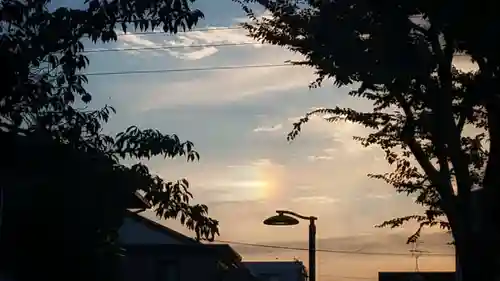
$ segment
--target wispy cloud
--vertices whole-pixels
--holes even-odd
[[[343,155],[348,154],[357,155],[374,149],[371,147],[363,147],[359,142],[354,140],[353,137],[358,136],[365,136],[372,131],[371,130],[353,122],[343,121],[332,123],[325,121],[323,116],[313,116],[305,126],[304,125],[303,131],[309,133],[325,136],[331,138],[334,147],[327,148],[316,154],[308,156],[309,161],[326,160],[332,160],[336,155],[341,154]],[[287,119],[291,122],[295,122],[301,117],[292,117]]]
[[[274,162],[270,159],[266,158],[260,158],[262,159],[258,159],[252,162],[252,165],[257,166],[281,166],[283,165]]]
[[[168,36],[171,37],[177,37],[181,38],[180,43],[175,40],[162,40],[163,37],[153,34],[137,34],[131,33],[125,34],[121,31],[116,31],[119,36],[118,41],[122,46],[123,48],[138,49],[136,50],[126,50],[125,52],[129,54],[136,55],[141,54],[147,56],[153,55],[154,56],[159,56],[163,54],[168,54],[179,59],[190,60],[198,60],[212,55],[218,52],[218,49],[212,46],[200,47],[201,43],[194,42],[190,42],[187,40],[182,40],[185,36],[180,35],[176,36]],[[142,49],[148,49],[146,50],[140,50]]]
[[[479,70],[478,65],[475,61],[474,63],[469,56],[455,56],[453,59],[453,65],[457,68],[465,72],[473,72]]]
[[[267,166],[268,167],[273,166],[278,167],[282,167],[283,165],[274,162],[270,159],[266,158],[263,158],[259,159],[251,161],[250,162],[249,164],[243,164],[229,165],[226,167],[231,169],[234,168],[240,168],[259,167],[263,167]]]
[[[337,199],[326,196],[308,196],[304,197],[300,197],[294,198],[293,197],[292,202],[294,202],[308,203],[315,204],[323,204],[339,202],[339,200]]]
[[[296,186],[295,188],[300,191],[313,190],[314,188],[313,186],[309,185],[298,185],[300,186]]]
[[[139,52],[136,50],[127,50],[126,52],[130,54],[157,55],[165,53],[182,60],[199,60],[213,55],[219,52],[219,49],[229,46],[233,47],[238,46],[249,46],[255,48],[260,48],[264,45],[249,37],[244,29],[236,28],[230,28],[222,26],[215,26],[199,31],[190,31],[167,37],[172,39],[162,39],[166,36],[161,37],[155,34],[139,34],[129,33],[125,34],[119,30],[116,31],[119,36],[118,42],[122,43],[122,47],[136,48],[140,50],[142,48],[151,48],[145,52]],[[152,32],[161,33],[160,28]]]
[[[125,34],[122,32],[116,32],[119,36],[119,41],[132,45],[137,45],[145,47],[155,47],[159,45],[151,40],[145,39],[145,35],[135,34],[131,33],[127,34]]]
[[[313,162],[315,161],[330,160],[335,159],[331,156],[324,155],[320,156],[310,155],[309,157],[308,155],[308,160]]]
[[[220,48],[239,45],[242,46],[251,46],[255,48],[261,48],[263,45],[259,43],[255,40],[247,36],[246,31],[242,29],[237,28],[213,27],[207,30],[201,31],[192,31],[176,36],[176,39],[170,41],[166,41],[166,43],[172,46],[187,46],[181,50],[167,50],[169,54],[177,58],[187,60],[198,60],[213,55],[218,52]],[[193,48],[189,46],[197,46],[205,46],[207,47],[196,47],[200,50],[193,50]],[[215,45],[213,46],[207,46],[208,45]]]
[[[274,132],[279,130],[283,128],[283,127],[282,123],[271,126],[260,126],[254,129],[253,132]]]
[[[331,160],[335,159],[334,158],[334,153],[338,150],[335,148],[327,148],[322,151],[321,155],[312,155],[308,156],[308,160],[311,161]]]
[[[151,40],[145,35],[130,33],[125,34],[123,31],[118,30],[115,32],[119,35],[118,39],[118,43],[122,43],[120,47],[124,48],[135,49],[139,50],[127,50],[124,52],[128,54],[135,55],[146,54],[146,52],[140,52],[140,49],[147,48],[151,48],[147,52],[148,55],[158,56],[162,54],[165,49],[161,49],[162,44],[158,42]],[[149,38],[153,38],[150,35]]]
[[[148,110],[163,109],[185,105],[218,105],[236,101],[272,92],[278,93],[299,88],[307,89],[309,83],[315,79],[314,70],[308,67],[294,66],[281,66],[286,60],[302,60],[301,56],[280,47],[262,44],[249,37],[244,29],[222,29],[225,27],[215,27],[202,31],[193,31],[170,36],[163,35],[121,34],[118,38],[118,42],[122,48],[134,48],[138,50],[126,50],[128,54],[144,56],[162,56],[169,55],[179,60],[167,61],[171,65],[185,64],[181,60],[190,61],[189,66],[197,68],[204,68],[232,66],[241,67],[241,69],[202,71],[188,79],[181,78],[173,80],[159,80],[147,85],[141,85],[140,89],[143,94],[137,104],[136,110],[143,112]],[[207,65],[198,65],[197,61],[217,55],[222,48],[232,52]],[[271,65],[268,67],[244,67],[247,65]]]
[[[271,159],[263,158],[240,164],[227,165],[222,174],[206,175],[199,175],[204,177],[203,184],[198,186],[206,200],[217,203],[226,202],[242,202],[247,201],[251,202],[267,200],[272,196],[276,186],[275,180],[279,180],[279,176],[282,172],[284,166],[274,162]]]
[[[212,46],[208,46],[210,47],[201,47],[201,49],[197,50],[184,52],[176,51],[168,49],[166,51],[171,55],[180,59],[187,60],[198,60],[215,54],[220,50]],[[189,47],[184,48],[189,50]]]
[[[314,70],[308,67],[294,66],[246,68],[207,72],[186,81],[166,81],[157,84],[143,95],[137,108],[141,111],[167,108],[185,105],[216,105],[225,104],[265,94],[275,94],[294,89],[301,88],[307,91],[308,85],[314,78]],[[225,63],[225,65],[267,65],[280,64],[289,59],[300,59],[300,56],[279,48],[273,47],[261,52],[248,52],[242,57],[228,57],[224,59],[235,63]],[[168,94],[164,93],[164,89],[168,89]]]
[[[383,200],[392,198],[394,195],[395,194],[391,194],[385,193],[387,194],[369,194],[365,197],[372,199],[381,199]]]

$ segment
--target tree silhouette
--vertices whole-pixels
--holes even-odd
[[[341,107],[317,109],[307,113],[294,127],[288,138],[292,141],[299,133],[302,125],[315,115],[323,116],[329,122],[347,121],[357,123],[373,130],[369,135],[354,138],[366,146],[377,146],[385,152],[386,159],[394,168],[393,172],[369,177],[383,180],[395,187],[398,192],[417,195],[415,202],[426,207],[426,213],[388,220],[379,226],[398,227],[411,220],[416,220],[420,226],[407,242],[416,241],[423,227],[437,225],[452,232],[464,280],[494,280],[498,258],[500,226],[498,202],[500,189],[500,178],[494,172],[500,170],[500,142],[498,74],[500,63],[498,51],[499,23],[495,15],[500,7],[496,2],[458,1],[355,1],[347,0],[329,1],[273,0],[265,1],[237,0],[252,20],[244,26],[252,37],[302,54],[306,60],[292,63],[314,67],[319,78],[310,85],[318,88],[326,79],[333,78],[336,86],[355,85],[357,90],[350,92],[351,96],[368,100],[374,105],[371,111],[363,112]],[[466,73],[455,67],[453,61],[457,55],[467,56],[478,65],[478,71]],[[258,2],[270,11],[270,17],[257,17],[249,7],[249,2]]]
[[[203,15],[200,10],[191,10],[188,0],[137,0],[85,1],[87,8],[81,10],[62,7],[51,12],[47,7],[49,0],[2,0],[0,8],[0,56],[4,79],[0,85],[0,130],[2,159],[0,173],[1,218],[0,223],[0,265],[2,272],[18,280],[38,278],[107,279],[116,278],[121,252],[117,244],[117,232],[121,224],[131,196],[135,192],[141,192],[159,217],[167,219],[179,219],[182,224],[196,233],[197,238],[213,239],[218,233],[218,222],[208,216],[208,206],[190,203],[191,195],[187,180],[169,182],[152,173],[140,160],[162,156],[166,158],[185,157],[189,161],[200,159],[191,142],[183,142],[175,135],[165,135],[154,129],[143,129],[133,126],[115,136],[104,134],[101,128],[115,110],[109,106],[98,109],[78,108],[76,104],[90,104],[92,96],[85,88],[87,80],[83,71],[90,62],[84,54],[83,40],[108,42],[117,40],[116,29],[121,27],[125,32],[130,25],[137,30],[161,28],[166,32],[176,33],[180,29],[191,29]],[[133,165],[121,164],[124,159],[136,161]]]

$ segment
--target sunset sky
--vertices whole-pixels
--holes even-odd
[[[143,128],[156,128],[165,133],[176,133],[181,139],[193,141],[201,156],[199,163],[186,163],[184,159],[170,160],[154,159],[148,163],[151,169],[166,179],[174,180],[185,176],[190,182],[196,201],[207,204],[211,215],[220,221],[222,240],[267,244],[299,243],[307,238],[307,224],[284,228],[263,226],[262,220],[282,208],[318,217],[318,238],[323,248],[336,249],[343,246],[337,244],[339,237],[351,237],[351,241],[360,241],[354,248],[390,238],[391,242],[380,243],[366,251],[408,251],[404,239],[411,229],[397,231],[374,229],[374,225],[386,219],[419,211],[410,198],[396,194],[392,188],[382,182],[368,179],[365,174],[388,171],[388,167],[379,150],[363,148],[352,140],[353,136],[367,134],[365,129],[349,123],[329,124],[321,120],[312,120],[295,142],[287,143],[286,134],[291,130],[293,121],[314,107],[341,106],[369,110],[371,106],[362,100],[355,100],[347,97],[348,88],[337,88],[326,82],[323,88],[311,90],[307,86],[315,77],[311,69],[296,67],[272,67],[225,70],[172,72],[151,74],[111,75],[91,75],[88,88],[93,94],[95,106],[110,104],[118,110],[105,129],[113,134],[133,124]],[[121,52],[100,52],[88,54],[91,62],[88,73],[146,70],[196,68],[272,64],[281,64],[288,59],[299,59],[301,57],[279,47],[255,44],[236,46],[217,46]],[[374,278],[378,270],[414,270],[414,260],[410,257],[386,257],[351,255],[339,255],[323,253],[318,256],[320,281]],[[242,29],[187,32],[174,36],[164,34],[119,36],[118,42],[104,45],[87,44],[87,50],[99,48],[120,48],[211,44],[215,45],[253,42]],[[205,13],[206,19],[199,23],[198,28],[221,28],[233,26],[245,19],[238,5],[228,0],[198,0],[195,6]],[[245,259],[306,259],[308,252],[245,250],[240,251]],[[453,270],[453,257],[422,258],[422,268],[429,270]],[[77,4],[74,0],[57,0],[53,5]],[[169,226],[188,234],[175,222],[164,222]],[[459,61],[462,67],[471,67],[467,61]],[[397,244],[396,248],[388,250],[386,245]],[[437,246],[430,251],[441,251],[443,247]]]

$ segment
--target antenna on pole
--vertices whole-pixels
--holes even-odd
[[[415,258],[415,267],[414,271],[417,272],[419,272],[419,258],[423,255],[421,254],[426,253],[430,251],[427,251],[419,249],[419,246],[424,243],[423,242],[419,240],[412,242],[412,249],[409,250],[414,258]]]

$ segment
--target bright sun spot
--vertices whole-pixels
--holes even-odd
[[[215,186],[219,189],[224,191],[224,195],[219,200],[227,201],[268,200],[274,198],[277,194],[280,173],[279,169],[271,163],[260,161],[250,165],[232,166],[228,168],[227,173],[225,176],[226,180],[214,183],[213,186]]]

